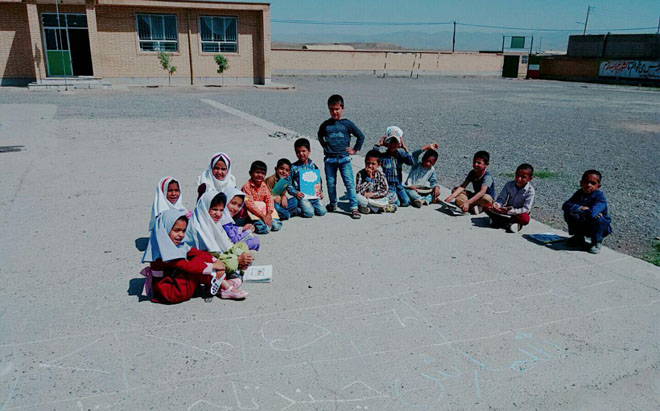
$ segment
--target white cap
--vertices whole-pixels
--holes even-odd
[[[391,126],[386,129],[386,135],[385,142],[386,142],[393,138],[397,140],[400,144],[403,133],[403,132],[399,127],[395,126]]]

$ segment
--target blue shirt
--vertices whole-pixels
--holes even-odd
[[[318,168],[312,160],[308,158],[307,163],[303,163],[299,160],[293,163],[291,167],[291,184],[287,186],[286,190],[290,195],[295,196],[298,192],[300,188],[300,173],[310,170],[318,170]],[[322,185],[322,179],[321,182]]]
[[[405,184],[406,187],[413,186],[426,186],[432,188],[439,186],[435,173],[434,167],[432,165],[429,169],[425,169],[422,165],[423,151],[419,150],[415,150],[412,154],[414,164],[407,177]]]
[[[394,153],[385,152],[380,154],[380,159],[381,167],[388,183],[388,187],[390,191],[395,191],[402,181],[402,172],[403,164],[413,165],[413,156],[402,149],[396,149],[398,150]],[[380,146],[376,145],[375,144],[374,149],[379,150]]]
[[[360,150],[364,141],[365,137],[361,130],[350,120],[346,119],[335,120],[331,118],[323,122],[319,128],[318,133],[318,139],[324,150],[325,157],[340,158],[348,156],[346,148],[350,146],[351,135],[355,136],[357,140],[353,148],[356,152]]]
[[[585,214],[592,219],[597,218],[600,214],[604,221],[611,222],[611,219],[608,213],[607,204],[604,194],[599,189],[588,195],[581,189],[574,193],[572,197],[563,204],[562,209],[567,212],[574,214],[578,214],[582,213]],[[587,210],[580,210],[581,205],[590,208]]]

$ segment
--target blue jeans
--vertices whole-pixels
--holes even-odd
[[[279,204],[275,202],[275,208],[278,214],[281,221],[287,220],[291,217],[295,216],[299,214],[298,201],[296,197],[287,198],[287,207],[285,208]]]
[[[255,234],[266,234],[272,231],[280,231],[282,224],[279,219],[273,219],[270,228],[261,220],[252,220],[248,218],[239,218],[235,220],[237,226],[243,226],[247,224],[253,224],[255,228]]]
[[[396,188],[395,192],[397,197],[396,205],[402,207],[406,207],[410,205],[411,200],[409,196],[407,191],[403,185],[399,184]]]
[[[432,200],[432,194],[425,195],[425,196],[420,194],[416,191],[411,189],[406,189],[406,191],[411,202],[414,200],[422,200],[427,202],[427,204],[430,204]]]
[[[306,199],[302,198],[304,199],[298,200],[298,206],[300,211],[300,215],[304,218],[310,218],[315,215],[318,216],[323,216],[327,213],[323,206],[320,199]]]
[[[333,206],[337,205],[336,181],[337,171],[339,170],[346,189],[346,193],[349,200],[349,207],[351,210],[356,209],[358,204],[357,199],[353,172],[350,155],[345,157],[337,158],[326,157],[324,160],[326,179],[328,188],[329,204]]]

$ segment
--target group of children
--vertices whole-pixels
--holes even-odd
[[[253,161],[249,171],[250,178],[239,190],[231,170],[231,160],[226,153],[217,153],[212,157],[208,167],[198,178],[198,200],[193,212],[186,211],[182,204],[181,188],[177,180],[168,176],[160,180],[153,203],[149,228],[152,234],[141,262],[150,264],[141,273],[146,276],[144,294],[152,293],[154,302],[177,303],[190,299],[196,291],[229,299],[244,299],[248,293],[241,289],[243,274],[253,261],[252,252],[259,250],[260,242],[256,235],[280,230],[283,221],[295,216],[306,218],[324,215],[337,209],[336,177],[338,171],[344,182],[352,219],[360,219],[362,214],[394,212],[400,207],[412,206],[417,208],[440,201],[440,188],[435,173],[434,165],[438,158],[438,143],[430,143],[411,153],[403,140],[403,131],[397,126],[388,127],[385,134],[365,157],[365,167],[354,177],[350,156],[361,150],[365,136],[354,123],[342,117],[344,102],[342,96],[334,95],[328,99],[329,119],[322,123],[318,132],[318,138],[324,151],[324,168],[326,177],[328,204],[323,208],[323,184],[319,180],[313,196],[302,189],[303,177],[311,172],[320,176],[319,167],[310,159],[311,149],[309,140],[301,137],[294,142],[296,160],[293,164],[285,157],[278,161],[273,175],[266,177],[267,165],[261,161]],[[474,154],[472,168],[461,185],[453,189],[444,202],[452,202],[464,212],[479,213],[485,210],[493,226],[506,228],[508,232],[518,231],[528,222],[535,195],[532,184],[534,167],[525,163],[517,167],[514,180],[507,182],[495,200],[495,181],[488,170],[490,157],[488,152],[480,151]],[[602,239],[612,231],[605,198],[600,190],[601,174],[595,170],[588,170],[583,174],[578,191],[562,206],[572,237],[568,242],[586,248],[592,253],[599,253]],[[403,164],[411,166],[408,176],[403,180]],[[585,243],[585,236],[592,238],[590,244]],[[351,148],[352,137],[357,140]],[[470,183],[474,191],[466,189]]]

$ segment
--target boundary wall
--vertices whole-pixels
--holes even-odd
[[[503,53],[498,53],[418,51],[358,50],[345,51],[341,50],[328,51],[273,48],[271,52],[271,67],[273,75],[366,75],[414,77],[421,75],[474,76],[501,76],[503,63]],[[527,64],[519,63],[519,77],[525,77],[527,70]]]

